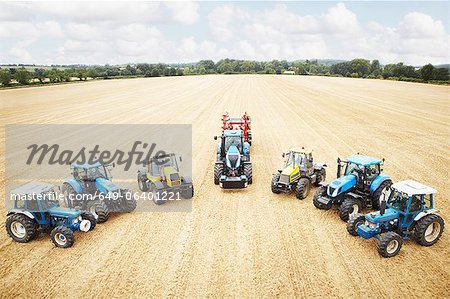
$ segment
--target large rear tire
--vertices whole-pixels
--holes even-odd
[[[310,189],[310,184],[309,179],[305,178],[301,178],[298,182],[295,189],[295,193],[297,198],[301,200],[302,200],[307,197],[308,194]]]
[[[379,210],[383,192],[386,188],[392,185],[392,181],[391,180],[387,180],[383,182],[382,182],[372,195],[372,208],[375,210]]]
[[[252,184],[252,164],[245,164],[244,167],[244,174],[247,178],[247,180],[248,184]]]
[[[444,229],[444,220],[440,216],[435,214],[431,214],[424,217],[420,219],[417,223],[415,227],[414,236],[417,243],[423,246],[432,246],[438,241],[442,234]]]
[[[105,222],[109,219],[110,215],[109,209],[108,208],[105,202],[96,200],[94,201],[89,201],[87,205],[87,210],[94,215],[97,221],[97,223],[101,223]]]
[[[362,206],[361,201],[351,198],[346,198],[342,203],[339,208],[339,216],[343,221],[347,222],[351,216],[355,215],[362,211]]]
[[[221,164],[215,164],[214,169],[214,183],[215,185],[219,185],[219,180],[223,173],[223,165]]]
[[[320,186],[316,191],[313,197],[313,204],[316,208],[324,210],[328,210],[331,209],[332,205],[331,201],[327,204],[320,203],[318,199],[323,196],[326,195],[326,187],[324,186]]]
[[[73,233],[71,229],[65,226],[56,226],[51,232],[50,236],[53,243],[56,247],[63,248],[67,248],[71,247],[74,243],[75,242],[75,238]]]
[[[390,231],[380,235],[378,240],[377,249],[379,253],[382,257],[389,258],[394,256],[398,254],[402,246],[403,242],[401,236],[394,232]]]
[[[272,179],[271,186],[271,190],[274,194],[278,194],[282,192],[277,188],[277,184],[280,178],[280,173],[276,173],[276,175],[275,173]]]
[[[352,215],[349,219],[347,223],[347,230],[351,236],[358,236],[357,230],[358,226],[365,223],[365,215],[363,214],[357,213],[359,214]]]
[[[325,181],[326,179],[326,170],[327,169],[323,168],[319,171],[318,176],[316,182],[313,184],[317,187],[320,186],[320,183]]]
[[[26,243],[30,241],[35,238],[38,232],[36,225],[36,222],[25,215],[21,214],[13,214],[7,218],[5,225],[8,235],[15,241],[21,243]]]

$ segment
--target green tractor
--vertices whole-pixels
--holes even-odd
[[[273,176],[271,187],[272,192],[276,194],[283,193],[281,192],[287,193],[294,191],[297,198],[301,200],[306,198],[310,190],[311,184],[317,186],[326,179],[326,164],[314,164],[313,160],[312,151],[307,150],[303,147],[291,148],[287,153],[283,153],[281,157],[286,158],[284,169],[277,172]]]
[[[173,153],[162,156],[152,157],[149,162],[144,164],[144,168],[138,171],[138,178],[137,178],[139,189],[144,192],[151,191],[154,204],[160,205],[169,200],[189,199],[193,197],[194,193],[194,189],[191,177],[187,176],[181,176],[178,161],[182,162],[181,155],[177,160],[176,154]]]

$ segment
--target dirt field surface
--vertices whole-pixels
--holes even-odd
[[[47,235],[26,244],[13,243],[3,228],[0,232],[0,297],[73,297],[80,298],[105,297],[218,297],[397,298],[401,297],[438,298],[449,297],[450,267],[450,188],[448,182],[450,123],[450,87],[375,80],[293,76],[228,75],[169,78],[154,78],[102,81],[77,84],[0,91],[1,115],[1,162],[4,167],[4,124],[21,123],[50,123],[61,124],[112,123],[193,124],[193,176],[196,192],[191,213],[136,213],[117,215],[88,234],[76,234],[78,240],[73,247],[65,250],[54,248]],[[335,210],[319,211],[311,204],[314,188],[306,200],[298,201],[293,194],[274,195],[269,191],[272,174],[283,165],[282,151],[295,146],[313,147],[316,161],[328,163],[328,181],[335,178],[337,157],[345,157],[357,152],[386,159],[384,170],[394,181],[412,178],[438,189],[437,207],[449,225],[440,241],[432,247],[421,247],[413,241],[406,241],[398,257],[385,259],[378,255],[375,241],[350,236]],[[246,111],[253,117],[253,141],[252,149],[254,184],[244,190],[226,192],[213,184],[213,168],[216,146],[213,136],[220,133],[220,114],[225,111],[237,116]],[[0,222],[4,223],[6,211],[0,208]],[[2,166],[2,195],[5,187],[4,170]]]

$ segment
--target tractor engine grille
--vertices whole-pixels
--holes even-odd
[[[279,183],[285,184],[288,185],[290,181],[290,177],[287,175],[281,174],[280,176]]]

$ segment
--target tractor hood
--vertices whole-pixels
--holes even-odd
[[[353,175],[346,175],[340,177],[329,184],[327,192],[328,196],[333,197],[335,197],[345,192],[351,188],[355,186],[357,181],[355,176]]]
[[[81,215],[81,211],[76,210],[67,208],[57,207],[53,207],[48,210],[48,211],[52,217],[53,216],[68,218],[75,218]]]
[[[174,167],[170,166],[166,167],[164,167],[163,172],[166,177],[170,176],[170,174],[178,173],[178,172]]]
[[[367,221],[374,223],[380,223],[390,221],[399,217],[399,212],[394,209],[390,208],[387,208],[385,211],[384,215],[380,215],[380,211],[373,212],[365,215]]]
[[[293,174],[295,173],[293,172],[298,172],[297,166],[295,167],[292,165],[290,165],[283,169],[284,170],[280,173],[284,175],[291,176]]]
[[[118,186],[111,181],[103,178],[97,178],[95,181],[95,185],[98,191],[105,193],[117,191],[121,189],[122,188]]]
[[[226,163],[228,168],[231,168],[236,169],[240,167],[240,153],[238,149],[235,145],[231,145],[228,150],[226,156]]]

